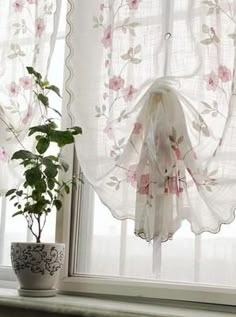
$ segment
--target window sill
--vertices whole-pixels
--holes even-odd
[[[163,305],[151,304],[135,303],[113,300],[75,296],[63,295],[59,294],[55,297],[47,298],[39,298],[19,297],[16,290],[10,289],[6,289],[0,288],[0,315],[5,312],[10,315],[15,316],[16,311],[18,316],[33,317],[41,316],[43,311],[45,317],[52,315],[65,316],[107,317],[136,317],[140,316],[151,317],[190,317],[229,317],[236,313],[236,307],[228,307],[228,312],[222,312],[223,310],[222,306],[219,307],[219,311],[217,311],[217,307],[212,311],[205,309],[198,309],[179,307],[168,307]]]

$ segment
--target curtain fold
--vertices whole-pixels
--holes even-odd
[[[70,31],[67,37],[67,46],[74,49],[68,53],[66,66],[71,71],[66,86],[71,95],[69,107],[75,122],[83,127],[83,134],[76,144],[78,156],[83,172],[102,200],[116,218],[121,219],[132,218],[135,222],[135,234],[149,241],[155,237],[163,241],[169,240],[180,227],[182,220],[188,220],[194,233],[199,234],[206,231],[215,233],[219,231],[221,224],[230,222],[234,219],[236,178],[235,76],[235,59],[236,27],[235,4],[233,0],[209,1],[177,0],[173,1],[159,0],[125,0],[103,1],[98,5],[97,1],[79,3],[73,0],[69,0],[70,9],[67,18]]]
[[[0,22],[1,41],[0,52],[1,57],[0,74],[0,180],[0,195],[3,195],[10,188],[18,186],[21,180],[21,171],[10,159],[13,153],[18,149],[32,147],[32,141],[26,138],[29,127],[39,123],[41,116],[38,104],[32,90],[32,84],[31,79],[26,70],[26,66],[32,66],[43,75],[47,74],[51,58],[55,43],[55,39],[59,18],[61,1],[52,0],[48,1],[42,0],[12,0],[8,1],[1,1],[0,6],[1,21]]]

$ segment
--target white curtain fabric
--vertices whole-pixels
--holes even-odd
[[[171,238],[181,225],[182,219],[187,219],[191,225],[192,231],[197,234],[207,231],[215,233],[219,231],[221,224],[231,222],[234,218],[234,209],[236,205],[236,138],[235,111],[236,107],[234,81],[236,33],[235,0],[207,1],[181,0],[144,0],[82,1],[69,0],[69,12],[67,18],[69,29],[67,38],[68,54],[66,64],[69,75],[65,86],[69,96],[69,108],[75,123],[82,126],[83,132],[77,143],[77,153],[83,172],[98,194],[103,203],[109,207],[115,218],[122,219],[130,218],[135,220],[135,234],[149,241],[156,237],[158,241],[165,241]]]
[[[27,73],[26,66],[32,66],[38,71],[46,76],[50,63],[51,56],[53,51],[61,4],[61,0],[10,0],[8,1],[0,1],[0,13],[1,17],[0,24],[0,54],[1,58],[0,69],[0,195],[5,193],[10,188],[17,186],[21,180],[21,173],[17,167],[10,160],[12,154],[18,149],[24,147],[28,149],[32,146],[31,141],[26,137],[29,127],[40,122],[40,113],[38,104],[35,99],[31,78]]]

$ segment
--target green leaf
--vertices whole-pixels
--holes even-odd
[[[37,132],[44,133],[48,135],[54,131],[57,127],[57,126],[54,122],[50,121],[48,124],[40,125],[31,127],[30,129],[29,127],[29,131],[28,136],[30,136],[35,133]]]
[[[46,107],[50,106],[49,105],[49,101],[47,96],[41,93],[37,94],[37,97],[40,102]]]
[[[61,117],[62,117],[61,113],[56,109],[51,107],[48,107],[51,109]]]
[[[42,137],[41,137],[38,142],[36,146],[37,151],[41,154],[45,153],[47,150],[50,144],[50,142],[48,138]]]
[[[60,164],[61,162],[61,165],[63,168],[65,172],[67,172],[69,168],[69,167],[68,163],[64,160],[61,159]]]
[[[29,74],[34,75],[37,79],[41,81],[42,77],[42,76],[39,72],[35,71],[33,67],[26,67],[27,70]]]
[[[10,189],[10,191],[9,189],[5,195],[5,197],[12,195],[14,193],[16,193],[14,192],[18,189]]]
[[[44,172],[47,177],[48,178],[52,178],[56,177],[58,173],[58,169],[56,165],[52,164],[51,166],[46,168]]]
[[[61,97],[59,88],[58,87],[54,85],[49,85],[51,86],[47,86],[44,88],[52,91],[53,91],[60,97]]]
[[[29,151],[25,150],[18,150],[20,151],[16,151],[13,155],[11,159],[23,159],[21,160],[30,159],[35,159],[36,157],[36,155]]]
[[[48,186],[50,190],[54,190],[53,189],[55,185],[55,180],[52,178],[48,178],[47,181]]]
[[[35,189],[41,193],[42,193],[46,192],[47,188],[47,185],[44,179],[42,179],[38,180],[35,184]]]
[[[53,203],[55,206],[57,210],[57,211],[61,209],[62,205],[62,203],[59,199],[55,199],[53,202]]]
[[[68,130],[72,131],[72,134],[75,135],[82,134],[82,129],[80,127],[76,126],[74,127],[72,127]]]
[[[16,190],[16,195],[20,197],[22,196],[23,192],[23,190],[18,190],[17,192]]]
[[[36,184],[41,178],[42,174],[39,168],[40,167],[34,167],[30,169],[25,171],[25,176],[27,181],[30,186],[32,186]]]
[[[10,198],[10,201],[16,198],[18,196],[14,195]]]
[[[15,216],[23,214],[23,213],[22,209],[21,211],[18,211],[13,214],[12,217],[16,217]]]
[[[74,138],[72,132],[68,131],[69,130],[65,131],[55,130],[50,136],[50,141],[55,142],[56,142],[59,147],[63,147],[65,145],[69,144],[74,143]]]

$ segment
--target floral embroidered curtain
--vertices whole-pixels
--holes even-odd
[[[30,141],[25,138],[30,125],[39,123],[40,117],[38,104],[35,100],[30,76],[27,73],[26,66],[32,66],[43,74],[47,74],[54,46],[60,8],[60,1],[52,0],[10,0],[10,1],[0,1],[0,13],[1,17],[0,26],[0,53],[1,57],[0,70],[0,194],[4,194],[8,189],[18,185],[21,179],[20,172],[10,160],[13,152],[23,147],[27,148],[31,146]]]
[[[135,234],[149,241],[155,238],[165,242],[180,228],[182,220],[186,219],[190,223],[192,231],[197,234],[206,231],[215,233],[219,231],[221,224],[231,222],[234,218],[236,183],[236,154],[235,87],[234,82],[236,31],[236,4],[234,0],[195,1],[191,0],[113,0],[83,2],[69,1],[68,25],[70,31],[67,36],[68,54],[66,66],[70,73],[66,83],[69,107],[75,123],[83,127],[83,134],[77,144],[77,153],[83,172],[102,200],[116,218],[121,219],[132,218],[135,222]]]

